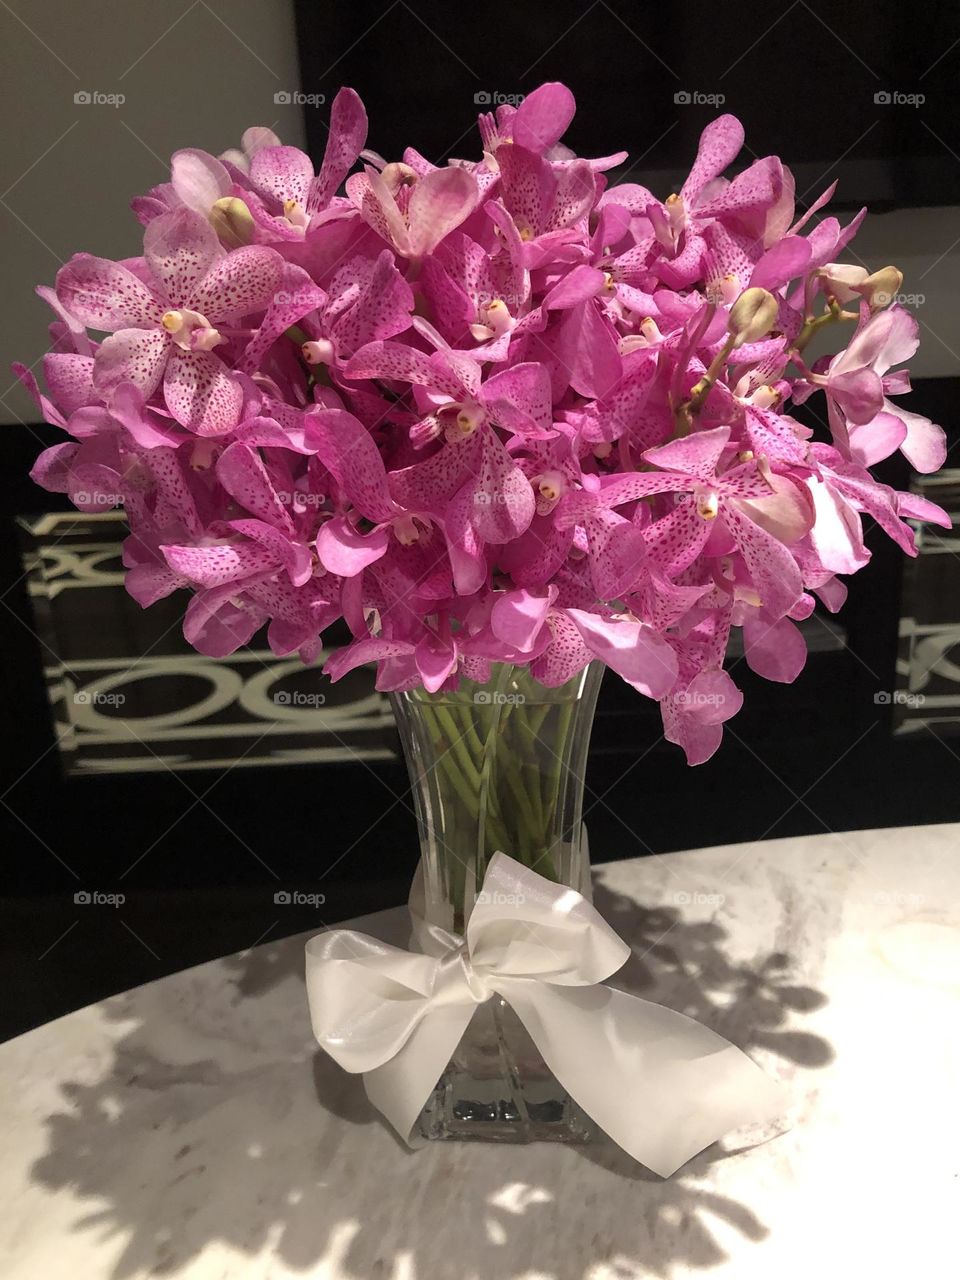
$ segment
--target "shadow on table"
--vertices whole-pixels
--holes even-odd
[[[117,1035],[113,1058],[100,1079],[63,1085],[64,1108],[48,1118],[48,1151],[33,1165],[33,1179],[47,1189],[73,1194],[79,1205],[75,1230],[101,1237],[113,1263],[101,1272],[112,1280],[181,1275],[205,1249],[218,1249],[209,1274],[239,1276],[254,1255],[275,1255],[275,1273],[333,1274],[348,1280],[467,1280],[503,1280],[540,1271],[581,1280],[592,1265],[604,1262],[620,1280],[672,1275],[676,1269],[714,1267],[728,1256],[711,1229],[718,1218],[748,1241],[762,1240],[768,1231],[748,1205],[712,1189],[709,1166],[738,1154],[714,1144],[667,1181],[647,1172],[608,1141],[576,1150],[438,1143],[412,1156],[374,1114],[358,1078],[345,1074],[312,1044],[303,995],[303,934],[163,981],[104,1003]],[[617,985],[695,1016],[745,1049],[775,1055],[785,1073],[828,1065],[834,1055],[827,1041],[792,1024],[826,1003],[822,993],[792,981],[789,955],[763,955],[748,965],[730,960],[725,929],[718,922],[690,922],[674,909],[646,909],[598,884],[596,905],[634,948]]]

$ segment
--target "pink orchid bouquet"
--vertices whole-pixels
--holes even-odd
[[[582,160],[560,142],[576,107],[569,89],[553,82],[479,120],[482,157],[435,166],[411,147],[398,162],[366,149],[367,115],[352,89],[337,94],[319,173],[308,156],[259,127],[221,157],[186,149],[173,155],[170,180],[132,202],[144,230],[143,256],[117,262],[78,253],[40,293],[56,312],[42,393],[29,369],[17,368],[48,421],[71,436],[40,456],[33,478],[87,512],[122,503],[132,530],[123,547],[127,589],[142,606],[186,588],[185,638],[205,655],[227,656],[264,626],[273,652],[316,661],[325,629],[343,618],[352,638],[325,663],[332,679],[375,660],[378,688],[444,690],[489,677],[491,663],[522,664],[542,686],[560,686],[596,658],[661,706],[666,735],[695,763],[709,759],[743,697],[722,667],[732,627],[741,628],[748,666],[769,680],[793,681],[807,656],[796,621],[844,602],[843,576],[867,563],[861,519],[868,514],[908,554],[916,554],[910,519],[950,523],[933,503],[877,482],[868,467],[899,449],[919,472],[934,472],[945,459],[944,431],[892,399],[910,390],[904,364],[917,349],[917,322],[896,300],[900,272],[837,263],[864,218],[815,220],[833,186],[797,217],[792,174],[773,156],[724,178],[743,145],[742,125],[728,114],[707,125],[687,181],[664,201],[636,183],[607,180],[626,154]],[[847,348],[808,363],[807,345],[822,327],[849,324]],[[822,393],[827,414],[821,439],[790,414],[791,407]]]

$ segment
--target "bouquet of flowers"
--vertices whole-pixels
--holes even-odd
[[[143,256],[117,262],[78,253],[40,293],[56,312],[41,392],[30,370],[16,366],[47,420],[72,437],[42,453],[33,478],[90,512],[122,503],[131,529],[123,547],[127,589],[144,607],[182,587],[190,593],[183,633],[204,655],[227,656],[264,626],[273,652],[316,661],[325,629],[342,617],[352,638],[325,663],[332,679],[374,660],[380,690],[453,690],[461,679],[486,680],[492,663],[522,664],[541,686],[560,686],[597,658],[661,706],[666,735],[695,763],[708,759],[743,698],[722,666],[732,627],[741,628],[748,666],[770,680],[793,681],[806,659],[797,620],[844,602],[843,578],[868,562],[861,521],[868,514],[907,554],[916,554],[909,519],[950,523],[938,506],[878,483],[868,467],[899,449],[919,472],[935,471],[946,456],[943,430],[900,405],[918,324],[896,300],[901,273],[838,263],[864,217],[816,219],[833,185],[797,216],[793,177],[776,156],[759,159],[730,179],[723,176],[742,148],[743,127],[729,114],[709,123],[682,189],[662,200],[637,183],[607,181],[626,153],[582,160],[560,142],[576,107],[569,89],[553,82],[479,120],[482,157],[435,166],[413,148],[390,162],[366,148],[367,115],[352,89],[336,95],[322,165],[258,127],[220,158],[189,148],[173,155],[170,180],[132,202],[144,230]],[[837,355],[811,360],[807,348],[821,328],[849,325],[850,343]],[[791,407],[822,394],[826,421],[816,434],[790,414]]]

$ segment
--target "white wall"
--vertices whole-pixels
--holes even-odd
[[[299,88],[293,12],[291,0],[93,0],[5,0],[0,7],[0,94],[4,123],[0,176],[0,226],[2,230],[3,300],[0,317],[0,422],[37,421],[36,408],[8,370],[11,360],[37,363],[48,345],[49,309],[32,293],[36,283],[51,283],[60,264],[79,249],[115,259],[139,252],[142,229],[128,208],[130,198],[167,179],[169,155],[182,146],[199,146],[216,153],[237,144],[241,130],[252,123],[272,126],[293,145],[303,145],[302,108],[275,104],[274,94]],[[84,91],[126,95],[121,107],[74,103],[74,93]]]

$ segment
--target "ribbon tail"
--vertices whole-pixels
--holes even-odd
[[[496,987],[517,1013],[555,1077],[582,1109],[625,1151],[659,1175],[667,1178],[688,1160],[734,1127],[771,1118],[785,1108],[785,1093],[744,1052],[697,1021],[665,1007],[604,985],[573,988],[504,978]]]
[[[370,1100],[408,1146],[418,1146],[420,1141],[414,1131],[418,1117],[453,1055],[477,1007],[472,1003],[434,1007],[429,1010],[395,1056],[363,1075],[364,1087]]]

